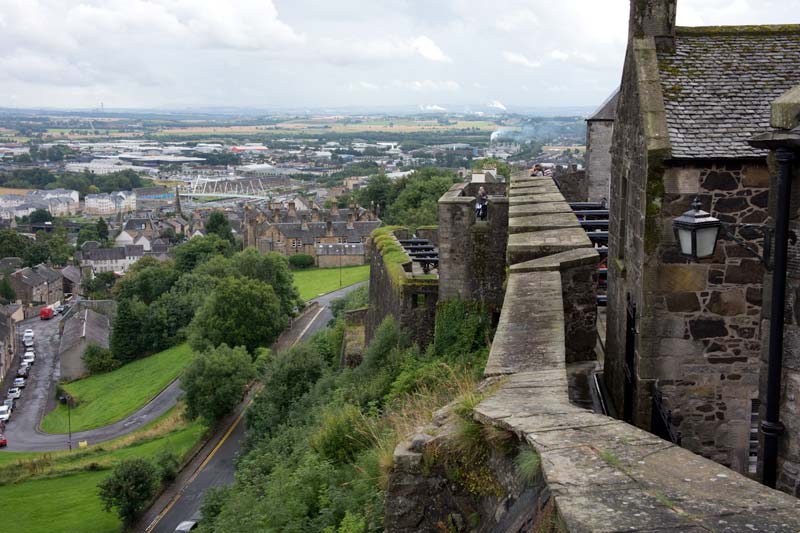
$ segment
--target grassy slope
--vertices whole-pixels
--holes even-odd
[[[313,268],[311,269],[293,271],[294,283],[298,289],[303,300],[308,300],[339,289],[339,268]],[[369,265],[362,265],[364,266],[344,267],[341,270],[342,287],[348,286],[369,279]]]
[[[63,387],[78,401],[78,405],[71,410],[71,424],[73,432],[100,427],[117,421],[134,412],[147,403],[176,378],[189,361],[191,356],[191,350],[187,344],[183,344],[126,365],[115,371],[86,378],[67,384]],[[66,406],[59,405],[42,420],[42,430],[51,433],[66,433],[68,429],[68,415]]]
[[[4,478],[19,474],[44,477],[0,486],[0,499],[6,509],[13,509],[12,519],[14,523],[31,533],[62,532],[102,533],[119,531],[120,523],[114,512],[104,512],[97,494],[97,484],[109,475],[109,470],[72,472],[85,468],[92,462],[106,469],[119,460],[136,457],[151,460],[162,450],[168,450],[181,457],[185,456],[201,438],[205,429],[199,422],[186,423],[174,408],[158,420],[131,435],[80,451],[47,453],[30,453],[0,452],[0,477]],[[40,461],[39,469],[33,469],[32,460]]]

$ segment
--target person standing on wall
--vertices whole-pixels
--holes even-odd
[[[476,204],[476,217],[481,220],[485,220],[487,216],[488,212],[488,195],[483,186],[480,186],[478,193],[478,196]]]

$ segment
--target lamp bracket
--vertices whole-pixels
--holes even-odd
[[[773,268],[772,255],[771,256],[772,236],[774,230],[771,226],[752,224],[734,224],[722,222],[721,229],[726,236],[738,244],[755,257],[763,264],[767,271],[771,272]],[[762,231],[764,236],[763,253],[760,253],[745,240],[735,234],[735,230],[741,228],[752,228]],[[797,244],[797,236],[793,231],[789,231],[788,239],[791,244]],[[734,231],[730,231],[732,227]]]

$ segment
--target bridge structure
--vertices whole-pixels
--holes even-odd
[[[198,176],[178,190],[179,196],[187,197],[241,198],[259,200],[271,200],[275,193],[274,183],[267,183],[263,178],[211,178]]]

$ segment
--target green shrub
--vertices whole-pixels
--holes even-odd
[[[163,483],[168,483],[174,481],[177,476],[180,466],[179,457],[169,450],[163,450],[156,456],[155,463],[158,470],[160,478]]]
[[[541,460],[539,455],[533,448],[526,448],[519,453],[515,460],[518,472],[518,476],[521,482],[527,485],[533,483],[539,475],[541,468]]]
[[[341,407],[334,407],[325,413],[318,431],[311,437],[310,442],[311,446],[319,455],[335,464],[345,464],[353,461],[358,453],[369,446],[370,442],[363,427],[366,421],[357,406],[347,404]]]
[[[112,353],[109,349],[105,349],[95,344],[90,344],[87,348],[82,356],[83,361],[89,373],[94,374],[112,371],[120,366],[119,361],[113,357]]]
[[[98,485],[100,498],[106,511],[116,508],[118,515],[125,525],[129,526],[133,524],[141,511],[147,506],[155,495],[157,487],[157,475],[156,468],[144,459],[135,458],[122,461],[115,466],[110,476]]]
[[[313,256],[305,254],[296,254],[289,257],[289,263],[293,269],[304,269],[312,267],[315,265],[315,260]]]

